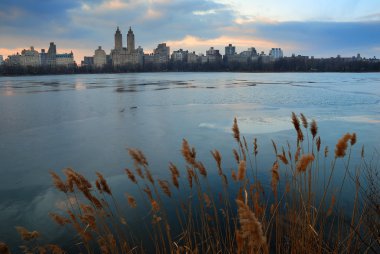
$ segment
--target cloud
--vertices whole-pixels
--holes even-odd
[[[92,55],[97,46],[102,46],[109,53],[114,44],[114,32],[119,25],[123,35],[123,43],[126,44],[126,32],[131,25],[135,33],[136,46],[140,45],[149,53],[158,43],[167,42],[172,49],[181,48],[199,52],[213,46],[223,51],[226,44],[231,43],[243,51],[248,47],[255,47],[259,51],[266,51],[273,46],[285,49],[285,56],[292,53],[319,56],[352,55],[359,52],[371,56],[378,52],[380,37],[380,25],[379,14],[368,11],[369,6],[358,5],[356,0],[349,0],[352,6],[357,6],[353,20],[346,22],[329,21],[328,18],[321,22],[306,20],[296,22],[280,21],[276,17],[279,7],[270,8],[277,1],[271,0],[256,2],[205,0],[104,0],[51,0],[42,2],[35,0],[0,0],[0,47],[9,50],[28,47],[32,45],[38,48],[47,48],[50,41],[55,41],[59,49],[73,49],[75,56]],[[300,12],[309,5],[302,2],[302,6],[293,10],[287,7],[286,12]],[[332,13],[337,14],[342,3],[337,0],[340,4],[331,5]],[[315,10],[324,10],[329,4],[325,4]],[[323,16],[323,12],[319,11],[312,17]],[[344,10],[353,9],[346,6]],[[76,57],[77,61],[83,60]]]

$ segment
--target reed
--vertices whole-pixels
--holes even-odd
[[[281,146],[272,141],[274,162],[270,170],[266,169],[270,184],[262,184],[257,173],[266,171],[258,168],[258,140],[254,137],[251,151],[246,139],[240,131],[237,118],[233,119],[232,132],[235,143],[231,160],[236,162],[235,170],[230,170],[231,166],[225,166],[222,161],[222,154],[217,150],[212,150],[211,155],[215,163],[206,167],[197,157],[196,151],[186,139],[182,140],[181,152],[185,165],[178,167],[170,162],[168,166],[168,179],[158,178],[151,173],[148,160],[140,150],[129,148],[128,153],[133,162],[135,170],[125,169],[125,181],[133,184],[127,185],[126,202],[115,199],[105,176],[97,172],[93,183],[74,169],[64,169],[65,180],[57,173],[50,171],[54,187],[62,193],[66,206],[64,210],[52,212],[48,215],[58,226],[70,229],[77,243],[73,248],[82,253],[223,253],[375,253],[380,251],[379,232],[379,178],[377,162],[378,154],[369,162],[365,159],[363,148],[361,152],[362,164],[351,167],[349,162],[352,147],[357,141],[356,134],[347,133],[337,142],[333,158],[329,161],[328,147],[324,145],[323,156],[319,156],[322,144],[316,121],[309,121],[304,114],[300,114],[301,123],[296,114],[292,113],[291,118],[297,137],[297,145],[292,148],[291,143]],[[40,233],[20,227],[16,227],[24,243],[21,249],[22,253],[65,253],[58,245],[40,244]],[[347,182],[356,189],[352,193],[353,206],[349,212],[341,203],[342,192],[335,189],[342,187],[347,175]],[[337,160],[343,160],[345,178],[336,181]],[[129,215],[136,212],[142,215],[137,229]],[[0,254],[9,254],[10,250],[5,243],[0,242]],[[208,179],[215,174],[220,177],[220,183],[213,181],[212,189]],[[310,129],[310,140],[307,132],[306,141],[301,128]],[[129,195],[133,189],[141,195]]]

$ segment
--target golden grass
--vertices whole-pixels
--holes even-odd
[[[78,172],[70,168],[62,170],[67,179],[62,179],[56,172],[50,172],[54,186],[64,195],[66,209],[48,214],[58,225],[72,231],[77,243],[73,248],[80,253],[194,253],[375,253],[380,250],[379,233],[379,181],[373,167],[365,161],[363,148],[360,165],[350,166],[351,149],[357,142],[356,134],[345,134],[336,144],[334,158],[328,163],[328,146],[322,151],[324,156],[320,156],[322,139],[317,135],[318,129],[315,119],[309,122],[304,114],[300,115],[301,123],[297,114],[293,113],[291,117],[297,136],[294,148],[288,141],[285,147],[279,146],[272,140],[274,152],[272,169],[267,169],[270,179],[270,186],[263,185],[258,177],[258,159],[259,150],[257,138],[253,138],[251,151],[246,139],[240,132],[237,119],[233,120],[232,133],[237,145],[231,150],[237,167],[233,170],[223,165],[223,157],[217,149],[210,152],[216,166],[205,165],[197,159],[197,151],[183,138],[181,151],[185,164],[180,167],[170,162],[168,168],[170,174],[168,180],[155,178],[151,172],[148,161],[143,152],[137,149],[127,149],[135,168],[125,170],[129,190],[135,188],[140,197],[125,193],[127,207],[122,205],[123,201],[115,199],[111,188],[102,174],[97,171],[94,185]],[[22,253],[65,253],[56,245],[43,245],[39,243],[40,233],[20,227],[16,227],[24,243],[21,248]],[[350,184],[356,190],[344,195],[352,194],[353,206],[350,211],[343,211],[341,190],[344,184]],[[338,159],[343,161],[345,176],[337,185],[334,180]],[[129,214],[133,211],[141,212],[141,224],[136,232]],[[208,180],[211,175],[220,178],[220,183],[213,186],[218,191],[212,190]],[[10,250],[5,243],[0,242],[0,254],[9,254]],[[302,127],[306,133],[307,145],[303,132]]]

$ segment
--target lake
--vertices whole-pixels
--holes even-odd
[[[52,242],[70,238],[49,219],[48,213],[57,209],[63,197],[52,185],[49,169],[58,172],[67,167],[71,167],[94,181],[96,171],[102,172],[115,190],[121,190],[118,198],[122,199],[125,191],[133,192],[131,185],[124,173],[124,169],[133,165],[125,148],[132,147],[141,149],[148,159],[154,175],[163,178],[169,178],[167,164],[172,161],[181,167],[185,164],[180,154],[182,139],[186,138],[197,150],[197,156],[210,168],[215,166],[209,150],[219,149],[223,156],[223,164],[226,169],[236,168],[231,149],[236,147],[231,131],[233,120],[236,116],[242,133],[251,146],[253,138],[258,138],[261,174],[265,182],[274,159],[272,139],[280,146],[286,146],[286,140],[295,147],[296,133],[291,122],[291,112],[302,113],[310,120],[316,119],[323,146],[329,145],[331,155],[337,140],[346,132],[356,132],[358,140],[353,158],[360,156],[361,145],[365,145],[368,154],[379,147],[380,107],[380,73],[133,73],[126,74],[66,75],[46,76],[0,77],[0,239],[13,246],[19,245],[20,241],[14,227],[18,225],[41,232],[45,241]],[[210,176],[216,175],[216,169]]]

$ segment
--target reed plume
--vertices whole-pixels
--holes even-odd
[[[9,247],[3,242],[0,242],[0,254],[11,254]]]
[[[97,172],[96,173],[96,174],[98,177],[102,191],[103,191],[109,194],[109,195],[113,195],[112,194],[111,190],[107,182],[101,173]]]
[[[214,151],[211,151],[211,153],[213,157],[217,164],[218,172],[219,175],[222,175],[223,173],[221,166],[221,159],[222,159],[220,154],[218,150],[215,149]]]
[[[155,212],[158,212],[160,209],[159,204],[156,202],[158,201],[152,200],[151,201],[152,210]]]
[[[133,183],[137,184],[137,181],[135,176],[132,172],[132,171],[127,168],[125,170],[126,174],[127,172],[128,177]]]
[[[277,156],[286,166],[288,163],[288,161],[286,157],[284,149],[282,147],[282,154],[278,154]]]
[[[342,157],[344,157],[346,153],[346,151],[348,144],[347,144],[350,139],[351,141],[352,135],[348,133],[346,133],[342,138],[338,140],[338,143],[336,144],[335,153],[335,158]]]
[[[277,186],[280,178],[279,177],[279,165],[277,159],[273,164],[271,171],[272,175],[271,184],[272,190],[275,195],[276,197],[277,195]]]
[[[30,231],[30,232],[26,229],[25,228],[20,226],[16,226],[16,230],[17,230],[22,240],[29,241],[37,238],[41,235],[36,231]]]
[[[296,166],[297,171],[300,172],[305,172],[310,163],[314,161],[314,155],[310,154],[306,154],[302,155]]]
[[[195,175],[194,171],[190,168],[188,166],[187,169],[187,178],[189,183],[189,187],[192,188],[193,184],[193,178]]]
[[[237,119],[235,116],[234,121],[232,128],[233,135],[235,139],[239,144],[240,142],[240,133],[239,128],[237,123]]]
[[[149,166],[148,165],[148,162],[144,154],[140,150],[136,149],[129,148],[128,150],[129,154],[132,158],[136,166],[137,165],[141,165],[145,167]]]
[[[300,124],[299,120],[294,112],[292,112],[292,122],[296,131],[300,130]]]
[[[206,207],[210,208],[211,206],[211,201],[209,197],[206,193],[203,193],[204,203],[205,201]]]
[[[143,179],[145,179],[145,177],[141,168],[140,167],[136,167],[136,172],[139,177]]]
[[[335,195],[332,195],[330,206],[327,212],[327,217],[328,217],[332,214],[334,205],[336,201]]]
[[[356,133],[353,133],[351,137],[350,144],[351,142],[351,146],[352,146],[356,143],[357,139]]]
[[[182,146],[182,151],[181,149],[182,154],[188,164],[195,166],[196,164],[196,153],[195,148],[190,148],[190,146],[187,140],[185,139],[183,139]]]
[[[169,197],[171,197],[171,193],[168,181],[164,180],[158,180],[158,182],[163,192]]]
[[[242,201],[237,199],[236,201],[238,208],[238,213],[240,225],[240,229],[239,231],[240,237],[244,240],[248,247],[248,253],[258,253],[261,249],[263,253],[268,253],[269,249],[267,243],[266,238],[263,232],[262,226],[255,215],[246,204]]]
[[[151,173],[149,169],[146,168],[145,170],[146,176],[150,183],[154,185],[155,182]]]
[[[302,147],[298,146],[295,154],[295,161],[296,163],[299,159],[300,154],[301,150],[301,148]]]
[[[240,160],[240,158],[238,153],[236,149],[233,149],[233,153],[236,163],[239,164]]]
[[[302,124],[305,129],[309,128],[308,127],[308,123],[307,119],[304,115],[303,113],[300,113]]]
[[[137,203],[134,197],[133,197],[126,193],[125,195],[126,195],[128,203],[130,207],[135,208],[137,207]]]
[[[196,167],[201,175],[205,177],[207,177],[207,171],[205,167],[202,162],[197,162],[196,165]]]
[[[181,176],[180,175],[180,173],[177,167],[171,162],[169,164],[169,169],[171,173],[177,177]]]
[[[329,149],[328,151],[328,146],[325,146],[324,152],[324,156],[327,157],[328,155]]]
[[[313,140],[317,134],[318,130],[317,124],[315,120],[313,119],[310,126],[310,131],[313,137]]]
[[[142,190],[147,194],[149,200],[152,201],[153,199],[152,193],[149,187],[150,186],[145,185],[147,186]]]
[[[254,155],[256,156],[258,153],[258,151],[257,138],[254,138],[254,143],[253,141],[254,147]]]
[[[62,226],[70,223],[72,222],[68,219],[67,218],[55,213],[49,213],[49,215],[52,219],[54,221],[59,225]]]
[[[320,150],[321,143],[321,139],[319,135],[316,140],[316,145],[318,153]]]
[[[243,160],[241,160],[239,164],[238,171],[237,180],[239,180],[240,181],[245,179],[246,173],[246,162]]]
[[[68,191],[68,187],[67,186],[56,173],[52,171],[49,171],[50,174],[53,180],[53,183],[57,189],[65,193],[69,192]]]

